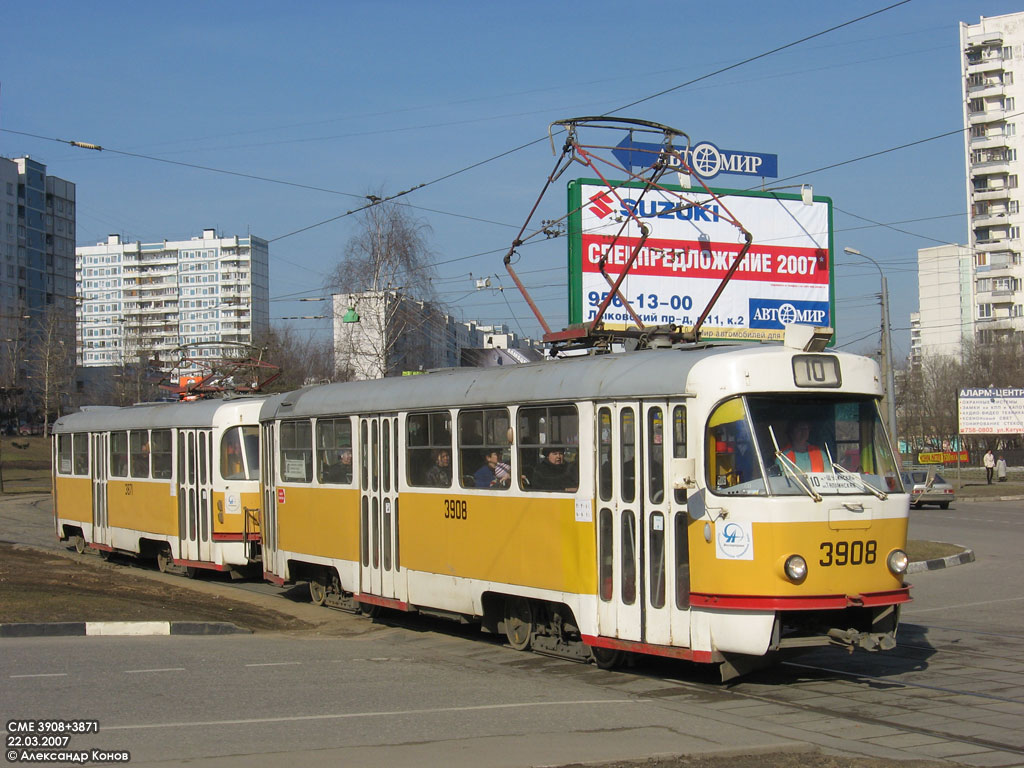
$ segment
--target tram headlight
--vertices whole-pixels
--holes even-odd
[[[805,559],[799,555],[791,555],[786,560],[784,566],[784,570],[787,577],[795,583],[800,583],[807,577],[807,564]]]
[[[898,575],[905,573],[909,564],[909,558],[906,552],[897,548],[891,552],[887,559],[888,566],[891,572]]]

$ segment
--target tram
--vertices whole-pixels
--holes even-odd
[[[882,392],[877,364],[864,357],[828,351],[814,334],[787,334],[787,345],[705,345],[575,357],[508,367],[444,370],[413,377],[322,385],[264,399],[261,410],[262,560],[265,578],[279,584],[308,580],[314,602],[372,613],[383,607],[452,617],[506,636],[511,646],[614,666],[629,651],[720,664],[727,678],[769,655],[824,643],[878,651],[894,647],[900,605],[909,599],[906,546],[908,499],[878,410]]]
[[[244,572],[258,562],[260,536],[259,435],[258,418],[262,396],[195,402],[144,404],[127,407],[85,407],[82,411],[59,418],[53,425],[53,489],[55,532],[60,541],[70,541],[81,552],[90,547],[105,556],[114,551],[155,559],[161,570],[194,576],[198,569]]]

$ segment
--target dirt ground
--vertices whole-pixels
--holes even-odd
[[[226,576],[214,575],[195,581],[142,570],[142,566],[126,561],[103,562],[98,556],[45,551],[24,546],[0,543],[0,623],[115,620],[122,621],[223,621],[256,632],[351,634],[373,626],[369,621],[310,605],[300,589],[293,590],[291,601],[277,597],[233,599],[224,595]],[[937,768],[951,764],[928,761],[903,762],[833,756],[816,751],[798,751],[708,756],[672,756],[588,766],[573,765],[562,768]],[[282,610],[274,610],[265,604],[276,602]],[[344,620],[332,623],[333,616]],[[306,610],[310,616],[299,618]]]
[[[314,625],[290,615],[214,594],[191,590],[185,583],[178,587],[167,579],[156,580],[118,562],[102,562],[98,556],[54,553],[21,546],[0,543],[0,623],[85,621],[224,621],[252,631],[291,631],[312,629]]]

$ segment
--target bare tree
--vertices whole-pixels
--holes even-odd
[[[289,327],[271,327],[266,335],[254,340],[254,346],[262,350],[262,360],[280,367],[281,375],[272,382],[268,391],[278,392],[294,390],[301,387],[336,379],[332,375],[332,349],[330,340],[318,340],[311,334],[305,337]]]
[[[433,282],[436,272],[427,239],[429,226],[411,215],[406,207],[381,201],[362,212],[359,231],[346,244],[342,258],[328,277],[325,286],[334,296],[335,317],[346,317],[335,340],[335,370],[337,375],[363,379],[395,375],[405,370],[437,366],[431,329],[435,329],[443,314]]]
[[[52,306],[38,320],[29,331],[29,343],[26,366],[31,385],[29,389],[39,402],[45,435],[47,434],[51,415],[59,416],[69,399],[75,375],[74,318]]]

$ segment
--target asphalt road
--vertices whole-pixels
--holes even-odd
[[[991,636],[1007,665],[998,694],[952,695],[936,690],[977,673],[933,641],[926,662],[899,663],[873,681],[858,670],[879,668],[867,654],[829,656],[828,663],[850,664],[849,671],[823,674],[783,666],[770,677],[730,687],[707,685],[709,675],[684,664],[644,665],[632,671],[614,672],[515,651],[484,635],[439,631],[428,623],[397,628],[378,624],[359,637],[318,637],[312,634],[208,637],[103,637],[4,639],[0,648],[0,723],[19,718],[98,720],[100,734],[71,737],[67,748],[128,750],[132,763],[256,767],[289,761],[304,765],[526,766],[608,761],[654,755],[811,748],[896,760],[949,756],[967,765],[1012,765],[1024,762],[1024,753],[994,749],[992,743],[1013,744],[1019,730],[1001,724],[1020,721],[1024,706],[1024,667],[1024,599],[1019,594],[1024,568],[1017,553],[1024,533],[1024,504],[959,502],[953,511],[913,510],[910,536],[963,544],[976,550],[977,563],[913,576],[915,602],[904,610],[905,629],[915,638],[941,638],[955,648],[961,635],[970,640],[973,658],[984,657]],[[53,547],[48,502],[15,503],[0,498],[0,522],[7,540]],[[970,742],[957,741],[954,728],[974,714],[981,719]],[[908,714],[929,719],[914,730],[900,730]],[[910,696],[915,693],[942,697],[942,708]]]

